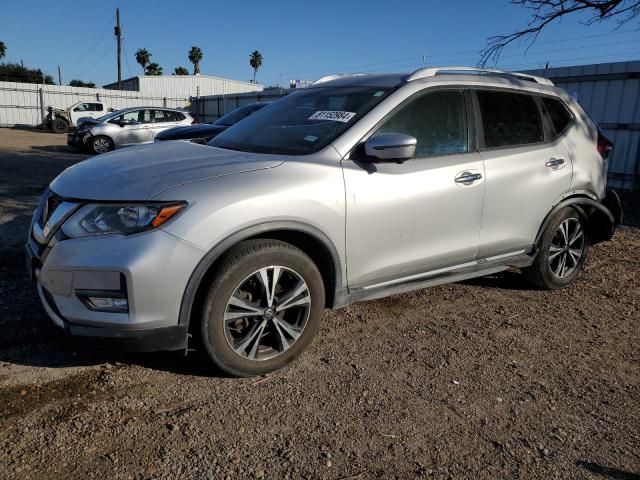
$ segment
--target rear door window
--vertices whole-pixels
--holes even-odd
[[[151,113],[152,122],[155,123],[159,123],[166,122],[165,115],[165,111],[161,110],[152,110]]]
[[[177,117],[177,112],[169,110],[165,110],[164,113],[166,123],[167,122],[174,122],[178,120]]]
[[[482,124],[484,132],[484,143],[486,148],[494,148],[532,144],[544,141],[544,132],[541,114],[533,95],[498,91],[487,91],[479,90],[477,94],[482,117]]]
[[[573,118],[564,103],[558,99],[549,97],[541,97],[544,105],[555,131],[555,135],[560,135],[571,122]]]

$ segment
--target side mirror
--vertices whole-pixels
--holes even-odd
[[[375,159],[391,161],[406,160],[412,158],[415,152],[417,142],[416,138],[409,135],[397,133],[385,133],[371,137],[366,141],[364,146],[366,155]]]
[[[127,120],[121,119],[120,118],[119,122],[118,122],[120,127],[125,127],[129,122]]]

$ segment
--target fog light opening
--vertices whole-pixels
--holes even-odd
[[[120,290],[76,290],[76,295],[89,310],[102,312],[119,313],[128,313],[129,309],[128,298],[126,292],[126,283],[122,274],[121,276],[121,286]]]
[[[102,297],[95,297],[91,296],[86,298],[87,303],[96,310],[107,310],[128,311],[128,300],[124,298]]]

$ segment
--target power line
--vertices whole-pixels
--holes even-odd
[[[128,62],[128,57],[124,42],[124,41],[126,37],[122,37],[122,46],[125,56],[125,61],[129,75],[129,77],[132,77],[133,76]]]
[[[81,74],[77,75],[78,77],[82,77],[92,69],[106,57],[113,50],[114,46],[111,42],[108,48],[102,56],[100,57],[92,64],[81,73]]]
[[[81,59],[77,61],[72,65],[71,70],[72,70],[81,63],[83,63],[84,59],[92,52],[102,39],[111,27],[111,23],[115,17],[112,17],[106,27],[94,43],[80,58]]]
[[[285,72],[284,75],[299,75],[303,76],[308,74],[321,73],[329,71],[353,71],[359,68],[367,68],[365,67],[399,63],[405,63],[409,60],[415,59],[418,63],[423,54],[421,53],[408,57],[366,64],[355,65],[303,71],[289,72]],[[625,34],[630,33],[637,33],[637,30],[620,31],[586,36],[572,37],[554,40],[536,42],[535,45],[541,45],[554,44],[573,41],[597,38],[608,36]],[[475,62],[479,59],[477,50],[463,50],[465,51],[435,53],[435,54],[426,53],[428,59],[444,57],[449,57],[466,54],[474,54],[477,56],[469,61]],[[504,50],[508,50],[521,49],[526,47],[514,45],[506,47]],[[281,74],[263,77],[268,80],[279,77]],[[582,46],[571,48],[578,49],[589,48]],[[531,52],[530,55],[542,52]],[[606,46],[606,44],[595,46]],[[508,56],[513,57],[514,55]]]

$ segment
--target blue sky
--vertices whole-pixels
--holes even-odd
[[[171,1],[67,2],[3,0],[0,19],[0,40],[8,46],[6,61],[23,61],[28,66],[41,68],[56,78],[57,65],[61,65],[64,83],[76,78],[102,85],[116,80],[116,52],[113,31],[116,7],[120,7],[127,63],[123,59],[123,77],[140,74],[141,70],[133,55],[138,48],[147,48],[168,74],[177,66],[189,67],[187,52],[192,45],[199,45],[204,52],[201,73],[243,80],[250,80],[249,53],[257,49],[263,54],[264,62],[256,80],[266,85],[287,84],[292,79],[314,79],[325,74],[372,71],[408,71],[419,67],[425,54],[427,65],[474,65],[488,36],[512,31],[525,25],[529,17],[527,11],[504,0],[430,0],[362,1],[358,0],[284,1]],[[497,66],[514,70],[536,67],[548,61],[554,66],[640,59],[640,33],[637,22],[615,30],[615,23],[584,26],[578,16],[550,26],[527,53],[522,46],[505,50]]]

